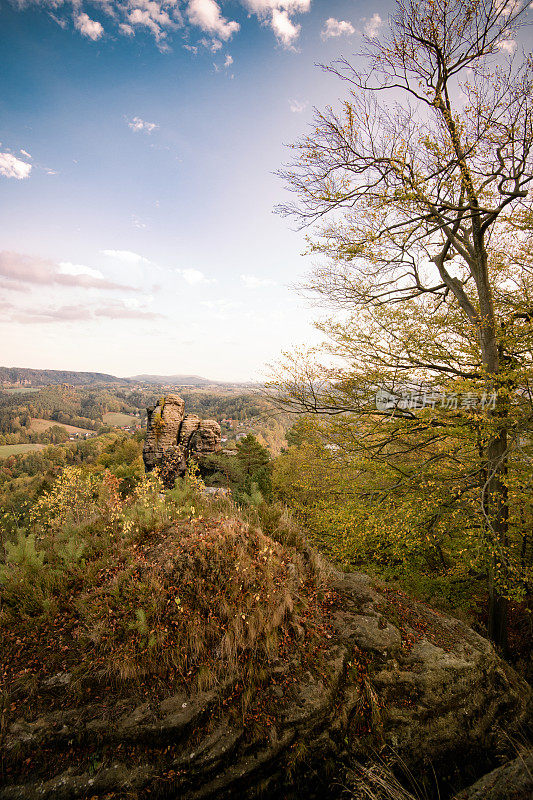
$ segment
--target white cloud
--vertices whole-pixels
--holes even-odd
[[[144,229],[148,226],[136,215],[134,213],[131,218],[132,221],[132,225],[136,228],[140,229]]]
[[[9,153],[5,152],[0,154],[0,174],[8,178],[14,178],[18,180],[21,180],[29,177],[32,167],[33,166]]]
[[[65,19],[62,19],[58,17],[52,13],[48,14],[56,24],[58,24],[63,30],[67,28],[67,23]]]
[[[1,251],[0,256],[0,276],[15,282],[15,288],[21,283],[37,285],[60,285],[64,287],[96,288],[113,290],[118,289],[132,291],[137,291],[136,287],[108,280],[98,271],[84,265],[77,265],[70,262],[62,262],[58,264],[48,259],[9,251]]]
[[[226,42],[241,29],[239,23],[223,15],[222,0],[12,0],[19,9],[31,4],[46,6],[51,17],[65,30],[68,26],[74,9],[74,25],[81,34],[95,41],[101,38],[105,33],[102,23],[92,19],[84,9],[97,7],[100,13],[107,15],[110,24],[115,26],[117,33],[131,38],[140,30],[147,30],[153,35],[161,52],[169,52],[168,34],[189,22],[211,36],[211,42],[207,46],[215,52],[219,41]],[[272,28],[281,43],[291,49],[302,27],[293,20],[294,15],[308,13],[311,8],[311,0],[240,0],[240,4],[264,24]],[[186,43],[184,47],[193,51],[195,43]]]
[[[311,0],[241,0],[248,10],[270,25],[280,42],[287,48],[292,48],[294,42],[300,34],[301,26],[292,22],[291,16],[298,13],[306,13],[310,11]]]
[[[23,149],[20,149],[20,153],[24,156],[30,159],[32,159],[32,157],[28,152]]]
[[[322,39],[325,39],[333,37],[338,37],[342,35],[353,35],[355,32],[355,28],[350,22],[342,20],[338,20],[332,17],[331,17],[326,20],[324,29],[322,30],[321,35]]]
[[[141,255],[131,251],[125,250],[106,249],[106,250],[99,251],[104,255],[117,261],[127,264],[138,264],[142,263],[149,264],[149,260]]]
[[[374,13],[370,20],[366,20],[365,24],[364,29],[365,34],[370,38],[375,38],[378,34],[380,29],[383,24],[383,20],[378,13]]]
[[[264,279],[253,275],[245,274],[240,275],[241,280],[245,285],[248,288],[252,289],[261,288],[269,286],[275,286],[276,282],[269,279]]]
[[[154,302],[154,295],[145,295],[141,298],[123,298],[122,302],[125,307],[129,309],[136,310],[145,308],[150,305]]]
[[[302,113],[306,108],[308,104],[308,101],[300,101],[292,98],[289,102],[291,112],[296,113]]]
[[[286,47],[291,47],[296,38],[298,38],[301,28],[299,24],[293,24],[289,17],[288,12],[285,10],[274,9],[272,13],[272,18],[271,25],[279,41]]]
[[[195,285],[211,283],[216,282],[212,279],[208,279],[203,272],[193,268],[189,268],[187,269],[177,269],[176,272],[190,285]]]
[[[498,43],[499,50],[508,54],[512,55],[516,49],[517,45],[516,40],[512,39],[503,40]]]
[[[92,20],[89,17],[86,13],[80,13],[75,20],[75,28],[80,31],[80,33],[94,41],[98,40],[103,35],[104,31],[103,27],[100,22]]]
[[[228,21],[221,13],[219,5],[213,0],[190,0],[187,10],[187,14],[190,22],[210,34],[218,37],[224,41],[229,40],[233,34],[239,31],[240,27],[239,23],[235,21]]]
[[[95,309],[94,314],[99,317],[103,317],[111,319],[155,319],[164,316],[160,314],[140,308],[129,307],[123,303],[114,303],[103,307],[99,307]]]
[[[59,270],[60,274],[77,276],[84,275],[101,280],[104,280],[104,276],[100,271],[84,265],[75,264],[70,262],[59,262]]]
[[[216,38],[210,39],[204,37],[199,41],[204,47],[208,49],[213,53],[215,53],[223,47],[222,42]],[[197,47],[193,49],[197,51]]]
[[[224,314],[228,312],[236,309],[242,307],[242,302],[238,301],[229,300],[223,299],[219,299],[214,301],[201,301],[200,305],[212,311],[215,311]]]
[[[234,62],[234,60],[232,56],[228,54],[227,54],[225,59],[224,66],[225,68],[229,68]]]
[[[520,0],[495,0],[494,5],[494,11],[500,14],[505,17],[511,15],[519,7]],[[533,8],[533,3],[531,3],[529,8]]]
[[[149,133],[158,128],[159,126],[158,124],[146,121],[135,115],[132,120],[128,122],[128,125],[133,131],[138,132],[143,131]]]
[[[310,11],[311,4],[311,0],[244,0],[244,4],[249,10],[258,15],[265,14],[275,9],[280,9],[285,10],[289,13],[306,13]]]
[[[159,49],[165,51],[169,49],[162,41],[167,35],[167,30],[172,30],[183,24],[181,14],[175,0],[128,0],[126,7],[127,13],[125,34],[130,35],[129,27],[133,30],[135,26],[147,28],[154,36],[159,45]]]

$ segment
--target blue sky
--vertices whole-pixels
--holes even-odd
[[[305,239],[272,211],[285,197],[282,183],[273,173],[290,157],[285,145],[304,133],[314,107],[336,102],[346,87],[314,65],[359,50],[362,32],[375,36],[386,21],[389,6],[344,0],[246,0],[230,2],[207,0],[103,0],[0,2],[1,89],[0,94],[0,200],[3,225],[0,247],[1,364],[42,368],[97,370],[120,375],[194,373],[217,379],[242,380],[259,379],[284,348],[316,339],[310,322],[316,313],[288,287],[313,266],[302,255]]]

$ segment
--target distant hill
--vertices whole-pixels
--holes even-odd
[[[164,376],[143,374],[130,377],[129,381],[147,384],[166,386],[170,385],[202,387],[213,385],[228,385],[222,382],[211,381],[202,377],[194,375],[180,375]]]
[[[149,386],[182,387],[193,387],[197,388],[212,387],[234,387],[251,388],[253,384],[209,380],[198,375],[178,375],[164,376],[144,374],[123,378],[108,374],[95,372],[82,372],[63,370],[46,370],[11,367],[0,367],[0,390],[2,384],[7,384],[25,386],[29,388],[63,384],[75,386],[108,385],[121,386],[136,384],[141,384]]]
[[[62,370],[47,370],[11,367],[0,367],[0,384],[4,383],[25,385],[32,387],[65,384],[76,386],[84,385],[107,384],[117,385],[127,383],[129,379],[122,379],[112,375],[94,372],[82,372]]]

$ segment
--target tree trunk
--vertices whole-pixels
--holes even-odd
[[[507,430],[503,424],[498,433],[487,446],[487,479],[485,490],[488,534],[493,542],[494,552],[492,558],[493,562],[489,582],[488,636],[504,655],[507,649],[507,620],[508,600],[500,593],[496,572],[505,578],[505,552],[508,542],[508,520],[509,514],[507,478]],[[505,416],[505,403],[499,403],[494,413],[500,419]]]
[[[507,649],[507,619],[508,601],[500,592],[498,574],[505,579],[506,569],[505,559],[508,540],[508,522],[509,516],[507,474],[507,425],[509,410],[507,396],[499,391],[506,379],[502,374],[502,366],[505,360],[496,333],[496,324],[493,301],[487,267],[486,253],[483,246],[476,280],[481,314],[479,334],[483,361],[492,389],[497,392],[496,405],[492,412],[488,412],[491,418],[497,422],[497,430],[493,435],[486,448],[486,479],[484,487],[483,507],[486,513],[485,522],[489,539],[492,543],[493,553],[489,584],[488,635],[500,652],[505,653]]]

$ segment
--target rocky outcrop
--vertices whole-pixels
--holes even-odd
[[[473,785],[457,794],[452,800],[530,800],[533,796],[533,749],[523,750],[514,760],[497,768],[484,776]]]
[[[191,449],[199,455],[206,455],[210,453],[215,452],[220,449],[221,430],[219,424],[214,420],[209,419],[201,421],[198,427],[191,437]]]
[[[180,692],[159,700],[102,697],[101,701],[13,722],[5,735],[7,785],[0,791],[0,800],[68,800],[72,798],[117,796],[130,798],[159,797],[198,800],[202,798],[316,798],[339,797],[353,765],[390,752],[419,777],[444,760],[450,769],[465,770],[482,754],[498,754],[526,714],[531,694],[529,686],[496,654],[490,643],[459,621],[436,613],[398,592],[373,584],[366,575],[336,573],[328,580],[335,597],[319,650],[311,656],[302,645],[300,655],[287,663],[279,659],[264,665],[260,707],[245,723],[239,708],[239,688],[231,677],[210,691],[193,694]],[[294,633],[295,641],[306,641],[303,629]],[[477,800],[477,793],[460,799]]]
[[[189,445],[191,437],[195,431],[199,428],[201,421],[200,417],[194,414],[186,414],[182,421],[179,433],[178,444],[186,449]]]
[[[201,420],[196,414],[184,414],[184,401],[177,395],[170,394],[159,400],[156,406],[147,408],[147,433],[143,450],[143,458],[146,470],[150,471],[156,467],[160,469],[165,486],[172,487],[177,477],[185,475],[188,460],[191,456],[197,458],[220,451],[221,433],[220,425],[214,420]]]

